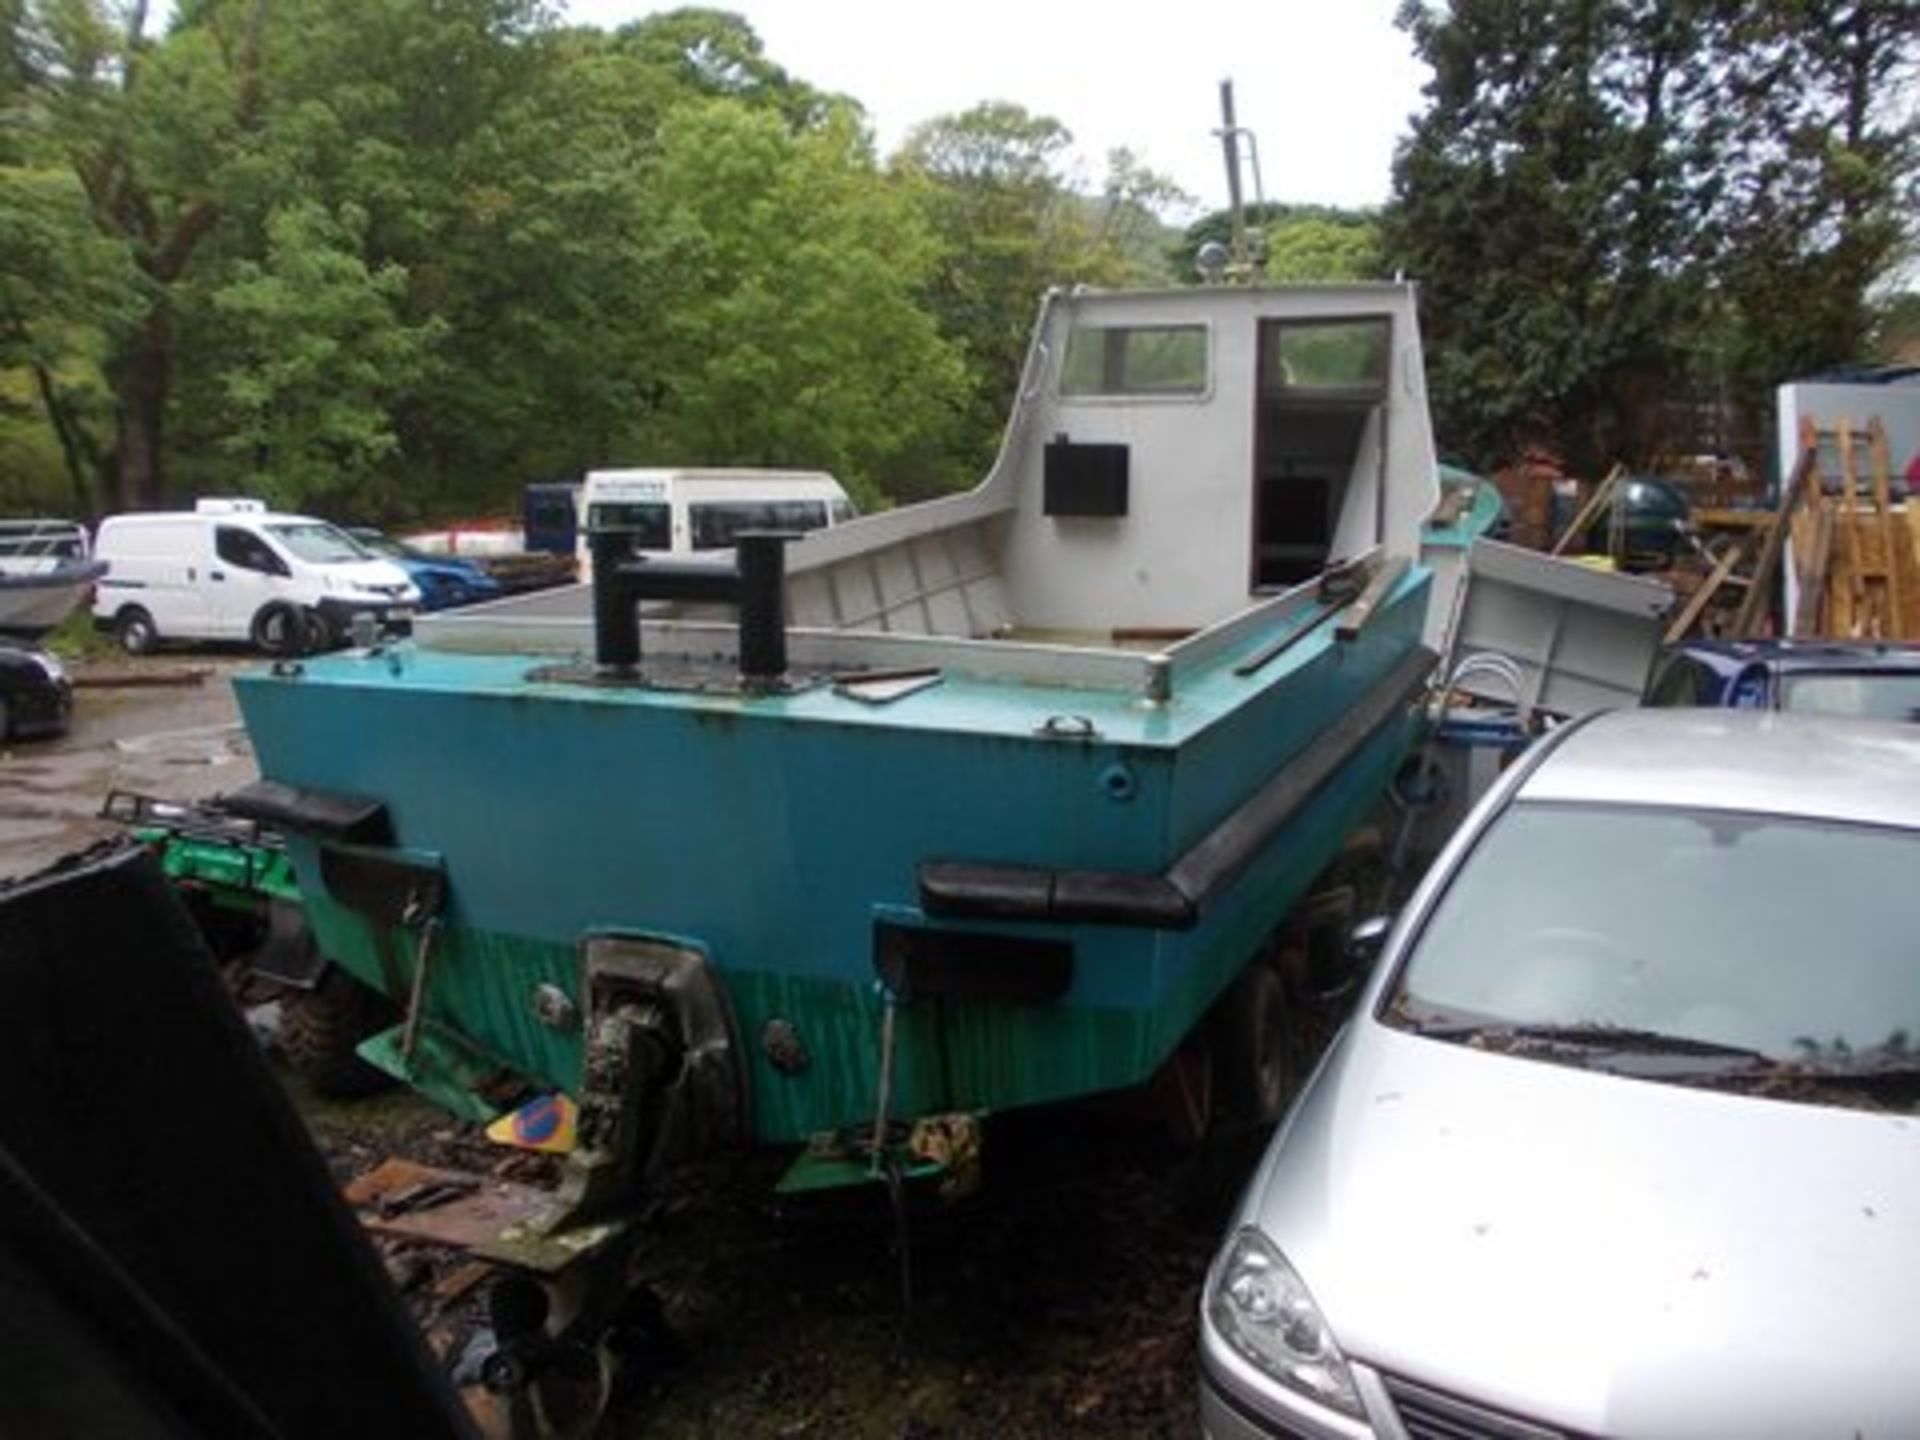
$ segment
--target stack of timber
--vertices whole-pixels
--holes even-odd
[[[1885,429],[1877,416],[1858,421],[1840,419],[1830,430],[1802,421],[1796,462],[1771,506],[1760,505],[1751,477],[1730,467],[1709,477],[1675,476],[1695,502],[1690,535],[1666,568],[1654,572],[1677,596],[1664,639],[1782,636],[1920,642],[1920,500],[1895,481]],[[1585,496],[1571,520],[1539,546],[1554,555],[1568,554],[1604,532],[1613,564],[1629,561],[1621,538],[1622,497],[1632,477],[1625,466],[1617,466]],[[1503,493],[1533,502],[1536,522],[1544,518],[1552,486],[1571,483],[1539,453],[1503,472]]]
[[[1818,503],[1819,487],[1816,449],[1807,436],[1803,438],[1798,460],[1781,487],[1778,501],[1771,510],[1701,508],[1693,514],[1700,554],[1708,567],[1677,588],[1683,598],[1671,619],[1665,638],[1670,643],[1699,632],[1719,637],[1743,637],[1779,633],[1779,623],[1772,600],[1783,555],[1797,514]]]
[[[1812,457],[1816,483],[1808,486],[1809,501],[1794,518],[1792,532],[1794,567],[1789,633],[1796,636],[1897,641],[1920,639],[1920,506],[1894,488],[1887,438],[1876,416],[1862,425],[1842,420],[1829,432],[1802,425],[1802,448]]]

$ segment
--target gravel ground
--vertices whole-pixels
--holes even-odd
[[[1006,1119],[989,1133],[981,1192],[957,1203],[921,1195],[908,1206],[905,1278],[898,1220],[880,1187],[780,1204],[772,1192],[779,1156],[679,1178],[654,1206],[640,1268],[672,1328],[602,1432],[609,1436],[894,1437],[1185,1436],[1195,1434],[1193,1326],[1204,1269],[1233,1195],[1258,1156],[1259,1134],[1223,1137],[1197,1153],[1158,1149],[1138,1119],[1107,1110]],[[0,756],[0,878],[28,873],[117,829],[96,818],[102,799],[114,787],[188,800],[235,788],[254,777],[251,753],[238,724],[226,677],[243,659],[173,656],[79,667],[75,723],[67,738],[14,746]],[[342,1181],[389,1155],[528,1178],[539,1170],[406,1093],[346,1106],[295,1093],[318,1141]],[[455,1304],[432,1299],[432,1282],[459,1264],[454,1256],[389,1247],[389,1263],[437,1344],[456,1353],[477,1321],[477,1292]],[[115,684],[115,678],[176,683]]]

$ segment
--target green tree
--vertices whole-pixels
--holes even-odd
[[[366,216],[350,208],[335,215],[309,202],[271,216],[265,260],[239,262],[212,302],[229,333],[222,351],[229,359],[219,378],[231,413],[220,443],[249,462],[248,491],[290,506],[305,506],[317,499],[359,498],[354,493],[399,446],[388,404],[414,380],[440,327],[435,321],[409,326],[398,314],[408,277],[397,264],[370,271],[359,256]]]
[[[777,115],[727,99],[676,108],[664,124],[646,186],[662,252],[671,257],[662,280],[658,399],[631,434],[638,454],[687,462],[820,466],[836,472],[869,506],[902,485],[901,464],[926,434],[940,430],[965,384],[961,364],[917,299],[936,252],[931,234],[910,196],[879,174],[859,116],[844,108],[797,136]]]
[[[0,371],[22,376],[21,396],[32,395],[31,405],[0,391],[0,412],[13,425],[42,415],[57,445],[73,513],[88,514],[93,508],[93,485],[102,459],[97,438],[108,418],[107,397],[97,378],[106,336],[135,323],[142,309],[134,274],[124,250],[96,232],[84,192],[71,172],[0,164]]]
[[[769,108],[780,114],[796,129],[819,124],[842,99],[825,95],[794,77],[766,56],[762,41],[745,20],[732,12],[700,7],[685,7],[648,16],[619,29],[614,37],[617,50],[665,73],[688,92],[708,97],[735,99],[752,108]]]
[[[1155,248],[1138,246],[1137,217],[1178,194],[1168,183],[1144,170],[1124,151],[1113,157],[1103,202],[1090,204],[1077,191],[1064,165],[1072,134],[1058,121],[1000,101],[927,122],[912,132],[892,163],[894,174],[915,194],[933,232],[946,241],[924,292],[944,334],[960,348],[971,375],[970,391],[958,420],[960,440],[945,485],[969,483],[990,461],[1002,432],[1040,298],[1049,287],[1070,284],[1117,285],[1165,272]]]
[[[1911,0],[1840,4],[1827,0],[1458,0],[1437,8],[1411,1],[1400,18],[1434,72],[1426,107],[1396,160],[1394,197],[1384,222],[1385,262],[1422,283],[1434,399],[1449,442],[1486,464],[1535,439],[1556,443],[1585,468],[1687,442],[1704,415],[1760,411],[1772,384],[1801,369],[1850,357],[1864,342],[1867,288],[1896,252],[1888,199],[1911,175],[1897,109],[1874,101],[1894,98],[1920,14]]]
[[[1256,237],[1263,278],[1273,283],[1356,281],[1382,277],[1380,222],[1376,211],[1317,205],[1268,204],[1247,207],[1246,221]],[[1222,209],[1201,217],[1187,228],[1169,254],[1174,273],[1187,284],[1199,280],[1197,254],[1204,244],[1230,245],[1233,217]]]
[[[219,21],[155,46],[144,35],[148,6],[137,0],[117,16],[98,0],[27,0],[9,16],[9,53],[25,72],[19,82],[33,118],[36,150],[59,159],[79,183],[96,234],[119,250],[119,263],[101,261],[97,269],[130,271],[138,302],[118,310],[105,334],[100,371],[112,399],[110,441],[89,434],[91,417],[58,388],[45,396],[69,454],[96,462],[102,503],[109,510],[153,503],[162,493],[165,424],[174,381],[176,297],[201,245],[222,219],[217,180],[220,167],[247,144],[258,122],[261,11],[257,3],[220,12]]]
[[[1369,217],[1346,219],[1301,216],[1275,223],[1265,228],[1265,277],[1275,283],[1356,281],[1377,278],[1380,273],[1380,242],[1377,223]]]
[[[1914,88],[1920,77],[1920,4],[1912,0],[1785,0],[1776,5],[1743,7],[1724,29],[1727,73],[1735,82],[1740,150],[1728,160],[1733,181],[1716,200],[1713,219],[1727,242],[1712,264],[1722,323],[1713,336],[1714,361],[1736,394],[1767,393],[1779,380],[1863,355],[1874,325],[1873,293],[1878,281],[1911,255],[1917,211]]]

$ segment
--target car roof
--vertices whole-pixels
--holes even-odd
[[[1765,813],[1920,828],[1920,726],[1786,712],[1680,708],[1613,711],[1574,724],[1519,783],[1516,798],[1525,801],[1577,801]]]
[[[1696,639],[1679,643],[1670,653],[1685,655],[1706,664],[1725,674],[1757,662],[1779,673],[1869,669],[1908,670],[1920,669],[1920,646],[1896,644],[1867,640],[1801,639]]]

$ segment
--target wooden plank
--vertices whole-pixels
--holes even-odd
[[[1902,599],[1898,550],[1902,537],[1897,530],[1892,508],[1889,449],[1884,428],[1879,417],[1875,416],[1869,421],[1868,438],[1874,501],[1879,523],[1885,563],[1884,624],[1881,632],[1882,638],[1897,640],[1906,638],[1905,609]]]
[[[1802,499],[1802,491],[1810,489],[1817,495],[1817,444],[1809,442],[1803,433],[1803,448],[1794,469],[1783,486],[1771,524],[1763,533],[1760,553],[1750,578],[1750,586],[1735,618],[1732,634],[1738,637],[1751,636],[1770,601],[1773,575],[1784,547],[1792,514]]]
[[[1614,490],[1625,478],[1625,465],[1616,464],[1572,521],[1557,539],[1549,552],[1555,556],[1562,555],[1575,536],[1583,535],[1605,503],[1610,499]]]
[[[1731,530],[1763,530],[1771,521],[1773,511],[1757,509],[1735,509],[1704,507],[1695,507],[1691,514],[1697,527],[1704,530],[1714,529]]]
[[[1906,604],[1905,633],[1909,640],[1920,639],[1920,492],[1915,492],[1895,511],[1901,520],[1899,558],[1903,568],[1902,594]]]
[[[1799,578],[1799,596],[1790,634],[1800,637],[1816,637],[1823,634],[1823,620],[1835,529],[1833,511],[1822,503],[1813,515],[1808,558]]]
[[[1665,633],[1664,642],[1670,644],[1690,633],[1716,592],[1721,588],[1746,550],[1746,545],[1742,543],[1729,546],[1707,579],[1695,592]]]
[[[1849,638],[1858,637],[1868,616],[1865,576],[1866,564],[1863,533],[1860,524],[1851,421],[1843,416],[1837,428],[1842,477],[1842,505],[1846,532],[1847,580],[1849,599],[1849,622],[1845,633]]]

